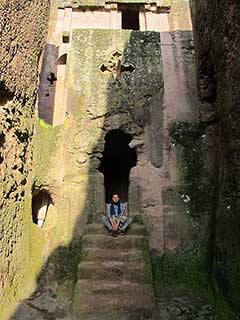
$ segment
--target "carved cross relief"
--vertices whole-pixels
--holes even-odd
[[[106,72],[111,72],[113,75],[115,81],[120,79],[122,73],[124,72],[128,72],[132,73],[135,69],[133,65],[128,63],[122,63],[122,58],[123,54],[118,50],[117,50],[112,53],[108,63],[104,64],[101,65],[100,69],[103,73]]]

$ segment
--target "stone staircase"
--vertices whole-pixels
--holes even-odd
[[[146,320],[151,318],[154,305],[154,297],[152,285],[152,278],[151,267],[148,250],[148,245],[145,228],[141,223],[140,216],[135,216],[134,221],[125,235],[114,238],[107,234],[106,230],[101,223],[93,223],[86,226],[85,233],[82,240],[82,258],[78,268],[78,280],[75,289],[71,312],[74,319],[89,320]]]

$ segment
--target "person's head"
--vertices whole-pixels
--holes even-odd
[[[116,203],[120,200],[120,198],[118,194],[113,194],[112,196],[112,200],[115,204]]]

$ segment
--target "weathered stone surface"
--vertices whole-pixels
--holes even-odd
[[[198,297],[190,296],[188,297],[175,298],[167,302],[158,302],[157,305],[155,314],[153,319],[159,320],[163,320],[167,319],[172,320],[190,320],[195,319],[200,320],[213,320],[213,312],[212,307],[208,305],[201,302],[201,301]]]
[[[210,105],[215,93],[213,80],[203,76],[201,80],[201,99],[205,102],[200,111],[196,94],[193,44],[187,1],[171,0],[173,9],[169,17],[164,16],[161,34],[156,32],[134,32],[119,30],[74,30],[66,61],[67,72],[65,86],[67,94],[67,110],[63,107],[65,99],[59,99],[56,112],[62,115],[61,126],[53,128],[42,122],[36,128],[34,167],[35,178],[34,185],[35,191],[43,188],[51,194],[54,204],[46,217],[45,228],[36,231],[29,253],[34,259],[36,252],[45,258],[45,265],[39,277],[37,290],[27,301],[47,318],[76,320],[78,317],[68,315],[74,289],[77,282],[73,303],[74,313],[84,315],[84,320],[103,319],[146,320],[151,316],[153,299],[151,285],[147,288],[152,273],[147,251],[147,239],[150,244],[155,296],[166,297],[160,306],[155,319],[211,319],[211,313],[205,303],[200,306],[192,297],[189,303],[181,297],[187,292],[192,292],[213,301],[212,291],[206,269],[209,255],[208,249],[211,238],[211,214],[215,198],[211,183],[213,166],[208,163],[209,158],[214,159],[214,152],[208,150],[215,141],[208,138],[214,133],[208,128],[216,119]],[[148,233],[136,227],[127,237],[120,240],[107,238],[96,225],[88,226],[87,234],[83,234],[85,224],[100,221],[104,209],[104,187],[103,176],[98,171],[104,147],[106,133],[114,129],[120,129],[133,136],[131,147],[137,150],[137,166],[132,170],[130,178],[130,211],[138,222],[144,222]],[[122,54],[122,65],[131,64],[133,72],[103,73],[101,69],[116,51]],[[22,175],[21,160],[18,172],[3,183],[7,190],[14,184],[25,185],[26,177]],[[13,296],[21,283],[12,278]],[[13,152],[9,147],[9,164],[14,167]],[[238,150],[238,140],[230,144],[230,151]],[[1,135],[1,146],[13,142]],[[11,101],[13,94],[8,89],[4,101]],[[26,151],[18,149],[16,158],[24,157]],[[119,277],[129,289],[118,285]],[[8,227],[15,234],[15,222]],[[5,255],[11,255],[11,243]],[[225,278],[225,268],[219,277]],[[109,289],[115,292],[114,298],[109,293]],[[118,306],[121,299],[124,311]],[[25,136],[21,134],[17,138],[21,141]],[[53,296],[47,293],[52,287]],[[207,64],[206,69],[211,70],[211,65]],[[225,258],[220,255],[218,263]],[[14,120],[14,111],[9,117]],[[8,107],[3,111],[9,114]],[[67,8],[66,15],[72,11]],[[108,275],[110,283],[105,281]]]
[[[103,30],[75,30],[73,33],[72,46],[70,50],[68,59],[69,65],[67,77],[67,85],[69,89],[68,107],[69,119],[72,125],[68,128],[65,134],[70,137],[67,147],[70,155],[66,164],[65,178],[70,177],[67,172],[78,174],[75,168],[75,159],[79,157],[79,150],[86,161],[79,166],[79,175],[83,170],[88,169],[89,176],[88,199],[91,206],[85,209],[90,219],[96,219],[98,210],[100,218],[104,208],[99,208],[103,191],[103,180],[95,174],[99,164],[98,159],[104,148],[104,135],[112,129],[121,129],[126,132],[132,134],[134,139],[142,142],[139,146],[135,146],[139,157],[139,161],[146,163],[150,161],[157,166],[161,166],[162,160],[162,100],[163,92],[160,37],[160,33],[150,32],[131,32],[124,30],[113,31]],[[135,68],[132,73],[123,72],[120,78],[115,80],[111,73],[104,74],[100,70],[100,66],[108,60],[116,49],[121,51],[123,55],[123,63],[131,63]],[[130,214],[140,210],[139,199],[141,186],[138,185],[139,181],[133,182],[135,178],[131,175],[130,193]],[[95,91],[89,90],[90,85],[96,87]],[[131,188],[140,192],[131,192]],[[141,87],[141,92],[136,89]],[[86,54],[89,50],[92,54]]]
[[[44,315],[42,314],[36,309],[32,307],[27,304],[23,304],[23,302],[21,305],[17,306],[17,311],[11,319],[16,320],[20,320],[24,319],[29,320],[33,319],[33,318],[37,320],[44,320]]]
[[[239,6],[238,1],[230,1],[222,2],[214,1],[191,1],[194,27],[196,52],[198,67],[198,78],[199,96],[205,106],[206,102],[212,104],[212,114],[214,110],[217,121],[215,134],[218,148],[213,149],[215,168],[215,180],[220,182],[220,186],[215,182],[215,204],[212,213],[214,221],[214,232],[215,236],[212,243],[215,249],[212,253],[213,262],[214,267],[212,271],[225,296],[231,301],[234,307],[236,315],[239,317],[240,311],[239,307],[240,303],[238,289],[240,282],[240,268],[238,251],[239,249],[239,235],[238,228],[240,220],[239,217],[239,150],[239,95],[240,89],[239,78],[240,66],[238,55],[240,45],[239,28],[240,23]]]
[[[8,1],[0,1],[0,32],[1,36],[0,47],[0,128],[1,135],[0,152],[1,175],[0,182],[1,229],[0,234],[0,298],[1,302],[0,309],[0,319],[8,316],[8,309],[17,299],[22,298],[27,294],[35,279],[36,273],[40,270],[42,261],[42,254],[37,252],[42,250],[42,241],[37,239],[41,234],[40,230],[34,231],[31,214],[32,168],[32,139],[35,116],[34,106],[36,99],[36,88],[38,72],[38,63],[44,40],[47,24],[49,1],[45,0],[37,1]],[[25,291],[22,287],[26,284]]]
[[[48,292],[44,292],[38,297],[30,301],[31,306],[39,310],[45,311],[46,312],[50,314],[54,314],[56,316],[60,317],[60,315],[64,317],[67,313],[66,309],[67,309],[65,304],[64,301],[61,301],[54,296]]]
[[[57,318],[61,319],[65,318],[68,314],[69,305],[66,300],[61,300],[57,298],[50,292],[44,292],[37,297],[27,300],[22,304],[18,306],[16,311],[11,319],[18,320],[27,319],[25,320],[32,319],[43,320],[47,318],[53,319],[57,319]]]

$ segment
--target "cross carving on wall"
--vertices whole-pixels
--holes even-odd
[[[115,81],[120,79],[122,73],[124,72],[128,72],[132,73],[135,69],[133,65],[128,63],[122,63],[122,53],[119,51],[117,50],[113,52],[107,64],[102,64],[100,68],[100,69],[103,73],[106,72],[111,72],[113,75]]]

